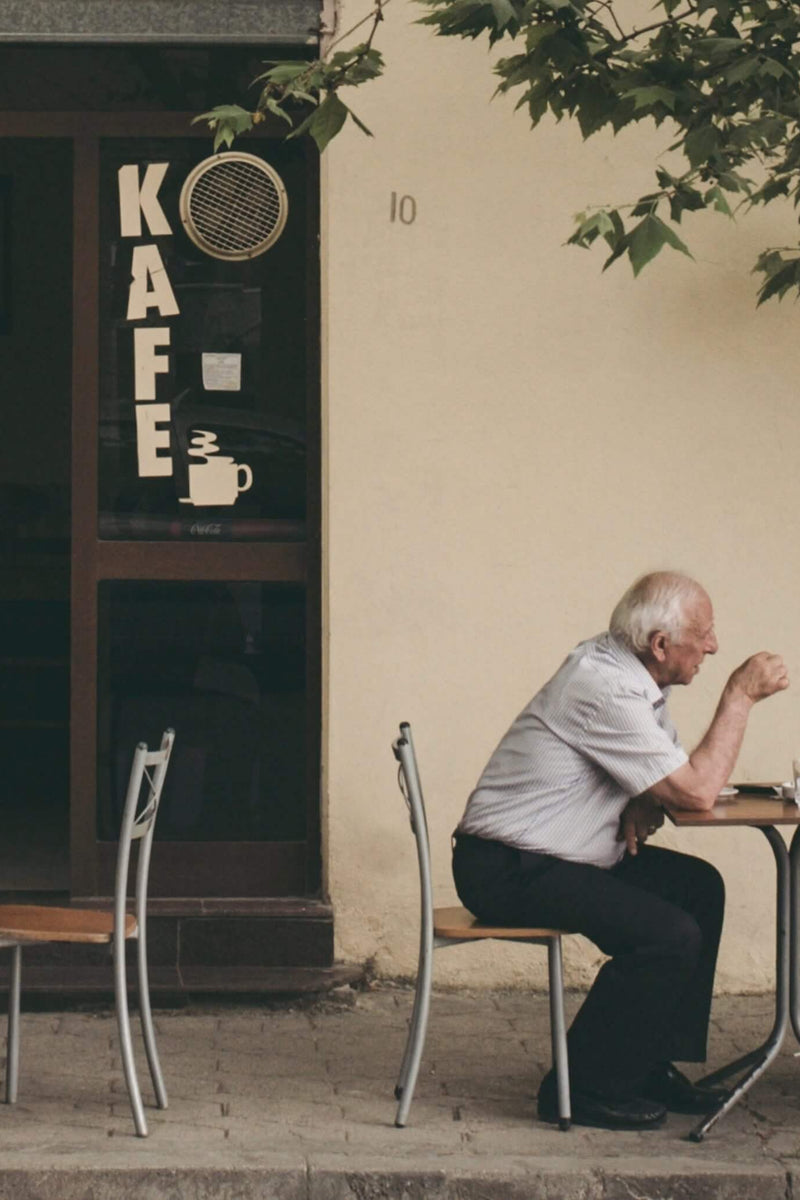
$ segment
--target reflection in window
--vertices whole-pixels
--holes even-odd
[[[110,841],[116,837],[133,746],[140,740],[156,744],[166,726],[176,729],[176,740],[156,835],[160,839],[195,841],[300,840],[305,837],[306,795],[305,605],[300,586],[247,583],[108,581],[100,584],[99,779],[98,837]]]

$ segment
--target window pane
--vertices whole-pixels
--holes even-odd
[[[101,143],[99,529],[101,538],[293,540],[305,537],[306,493],[306,407],[308,376],[307,256],[308,252],[307,173],[306,150],[297,143],[252,141],[246,150],[275,171],[286,192],[288,215],[285,227],[269,250],[248,260],[225,261],[200,250],[184,231],[178,198],[191,169],[209,156],[206,139],[106,139]]]
[[[100,585],[99,778],[98,835],[102,841],[116,839],[133,748],[139,740],[158,745],[164,727],[175,728],[176,740],[155,837],[168,840],[213,841],[303,840],[306,828],[305,601],[301,586],[252,583],[107,581]]]

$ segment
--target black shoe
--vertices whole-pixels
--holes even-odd
[[[680,1070],[670,1063],[662,1063],[653,1070],[641,1088],[642,1094],[651,1100],[659,1102],[672,1112],[690,1114],[706,1114],[712,1111],[726,1099],[728,1093],[724,1090],[693,1084]]]
[[[616,1130],[643,1130],[659,1128],[666,1116],[666,1109],[663,1104],[640,1097],[621,1099],[572,1088],[570,1098],[572,1123],[581,1125]],[[550,1072],[543,1080],[538,1094],[538,1115],[541,1120],[551,1123],[560,1123],[554,1074]]]

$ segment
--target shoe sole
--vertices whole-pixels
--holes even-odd
[[[666,1123],[667,1113],[651,1121],[645,1122],[627,1122],[623,1121],[611,1123],[607,1121],[573,1112],[570,1119],[572,1124],[587,1127],[605,1129],[611,1131],[621,1131],[642,1132],[659,1129]],[[556,1114],[545,1114],[539,1113],[538,1117],[542,1122],[550,1124],[561,1124],[561,1118]]]

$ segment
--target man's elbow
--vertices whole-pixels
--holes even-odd
[[[718,793],[716,789],[692,770],[681,769],[672,776],[668,776],[657,789],[658,798],[664,803],[673,807],[690,811],[709,811],[715,804]]]
[[[706,788],[695,788],[685,789],[681,788],[677,797],[671,803],[676,807],[690,811],[708,811],[713,808],[717,798],[717,791],[710,791]]]
[[[685,809],[692,812],[707,812],[715,806],[718,793],[717,788],[710,785],[702,779],[691,779],[671,780],[673,796],[668,803],[673,804],[676,809]]]

